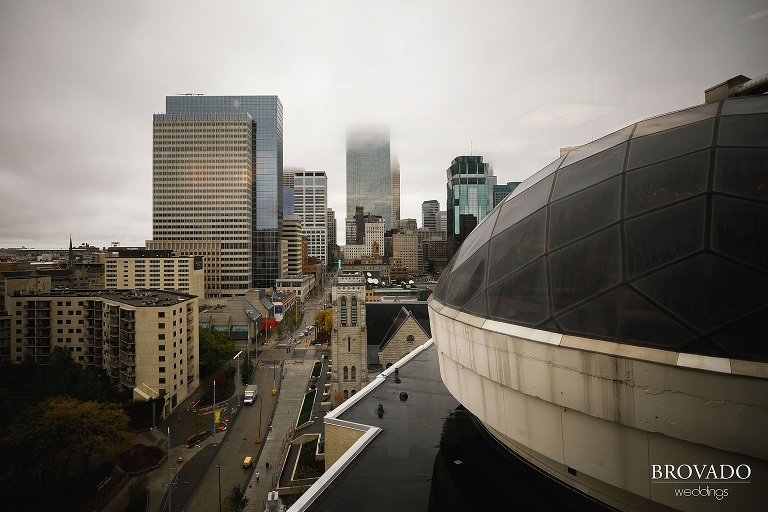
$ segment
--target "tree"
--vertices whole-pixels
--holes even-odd
[[[244,496],[239,483],[236,483],[226,496],[222,505],[222,512],[243,512],[248,504],[249,500]]]
[[[14,494],[28,492],[56,492],[76,478],[82,479],[88,471],[90,459],[111,460],[118,454],[129,448],[132,438],[127,415],[118,405],[93,402],[84,402],[64,396],[49,399],[25,411],[0,437],[0,484],[4,491]]]
[[[235,344],[228,334],[210,329],[204,328],[199,328],[200,370],[200,376],[203,378],[210,376],[223,365],[231,360],[235,353]]]
[[[314,320],[318,330],[318,339],[326,342],[330,341],[333,324],[333,316],[332,309],[329,308],[318,312],[317,313]]]

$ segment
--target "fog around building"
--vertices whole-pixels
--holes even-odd
[[[435,198],[446,209],[445,171],[457,155],[482,155],[502,183],[523,180],[555,159],[562,147],[584,144],[643,118],[703,103],[704,90],[740,74],[753,78],[768,72],[768,7],[764,0],[611,2],[602,0],[482,1],[240,1],[217,3],[193,1],[0,1],[0,246],[54,248],[68,246],[70,233],[75,244],[139,246],[152,237],[152,114],[165,112],[165,96],[183,93],[214,95],[278,95],[284,107],[284,165],[328,172],[329,205],[336,213],[340,244],[344,239],[346,126],[356,123],[387,123],[391,130],[391,154],[397,156],[401,171],[401,217],[421,220],[421,202]]]

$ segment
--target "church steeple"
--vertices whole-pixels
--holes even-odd
[[[74,265],[74,258],[72,240],[71,233],[70,235],[69,248],[68,255],[67,268],[72,268]]]

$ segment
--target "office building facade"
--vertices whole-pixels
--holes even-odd
[[[308,243],[308,257],[317,258],[323,265],[327,264],[327,248],[328,244],[327,231],[327,176],[325,171],[312,170],[308,171],[294,171],[295,211],[296,215],[300,217],[302,222],[302,233]]]
[[[218,96],[181,95],[166,97],[166,113],[154,115],[153,200],[153,241],[180,243],[187,240],[213,241],[221,244],[221,294],[227,296],[245,293],[248,289],[273,287],[280,270],[279,243],[282,230],[283,200],[283,115],[282,104],[277,96]]]
[[[109,290],[122,289],[149,289],[173,291],[197,296],[201,298],[205,297],[203,256],[177,256],[168,251],[124,250],[108,252],[105,258],[104,266],[105,278],[105,289]]]
[[[346,142],[346,218],[354,218],[357,207],[362,207],[365,214],[377,215],[384,218],[386,229],[392,229],[392,176],[390,156],[390,134],[388,126],[378,125],[356,125],[348,128]],[[346,243],[355,243],[348,239]]]
[[[483,163],[483,156],[458,156],[451,162],[451,166],[447,170],[447,235],[449,244],[450,258],[454,254],[467,235],[469,227],[474,227],[484,219],[490,210],[488,179],[490,172],[488,163]]]
[[[422,224],[423,228],[433,231],[439,231],[439,202],[436,200],[427,200],[422,203]]]

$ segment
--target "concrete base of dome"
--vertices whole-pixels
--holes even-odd
[[[433,339],[438,350],[441,376],[448,390],[508,448],[558,479],[610,505],[623,510],[722,510],[725,506],[740,510],[757,510],[762,506],[768,479],[768,442],[764,434],[768,419],[768,378],[722,372],[728,366],[709,361],[718,371],[698,369],[680,365],[680,354],[666,351],[620,347],[613,343],[584,340],[582,349],[578,339],[492,321],[458,312],[434,300],[430,302]],[[616,355],[624,350],[634,356]],[[730,467],[739,473],[730,475]]]

